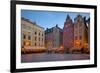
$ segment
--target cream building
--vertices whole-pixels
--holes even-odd
[[[24,47],[24,51],[29,49],[29,50],[33,51],[32,50],[36,51],[39,50],[44,50],[45,49],[44,47],[45,43],[44,45],[45,35],[44,30],[45,32],[44,28],[43,28],[39,26],[34,22],[31,22],[30,20],[23,18],[21,18],[21,36],[22,42],[21,40],[22,46],[23,49]]]
[[[87,47],[89,43],[88,42],[89,37],[88,36],[88,29],[86,27],[85,21],[83,17],[80,15],[79,15],[75,18],[74,23],[74,47],[78,48],[76,49],[81,49],[85,47],[86,45]]]

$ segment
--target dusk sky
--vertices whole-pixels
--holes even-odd
[[[46,28],[50,28],[56,26],[57,23],[59,27],[62,28],[63,28],[65,20],[66,20],[67,15],[69,15],[74,22],[74,18],[76,18],[78,14],[82,15],[83,17],[86,16],[87,20],[90,16],[90,14],[88,13],[80,13],[76,12],[78,13],[72,12],[61,12],[47,11],[43,11],[29,10],[21,10],[21,17],[23,17],[30,20],[30,21],[38,23],[36,24],[38,25],[46,29]]]

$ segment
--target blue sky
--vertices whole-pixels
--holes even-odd
[[[32,21],[32,22],[36,22],[37,24],[38,25],[46,29],[46,28],[50,28],[56,26],[57,23],[59,27],[62,28],[63,28],[65,20],[66,20],[67,15],[69,15],[74,22],[74,18],[79,14],[83,16],[83,17],[86,16],[87,20],[90,16],[90,14],[88,13],[82,13],[68,12],[61,12],[47,11],[43,11],[29,10],[21,10],[21,17],[23,17]]]

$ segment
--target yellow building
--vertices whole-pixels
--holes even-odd
[[[44,42],[45,38],[43,37],[45,37],[44,30],[45,32],[44,28],[41,27],[34,22],[31,22],[30,20],[23,18],[21,18],[21,37],[22,41],[21,39],[22,47],[22,51],[32,51],[30,52],[34,51],[33,52],[42,50],[46,49],[44,47]]]

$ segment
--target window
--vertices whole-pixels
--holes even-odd
[[[35,36],[37,33],[38,32],[35,32]]]
[[[37,37],[35,37],[35,42],[37,39]]]
[[[39,34],[40,36],[40,31]]]
[[[36,47],[36,42],[35,45]]]
[[[24,40],[23,45],[25,45],[25,41]]]
[[[80,36],[80,39],[82,39],[82,36]]]
[[[23,39],[26,39],[26,35],[24,33],[23,35]]]
[[[39,36],[39,40],[40,42],[40,38]]]
[[[43,37],[43,32],[42,35]]]
[[[28,37],[28,40],[32,39],[31,38],[30,34]]]

